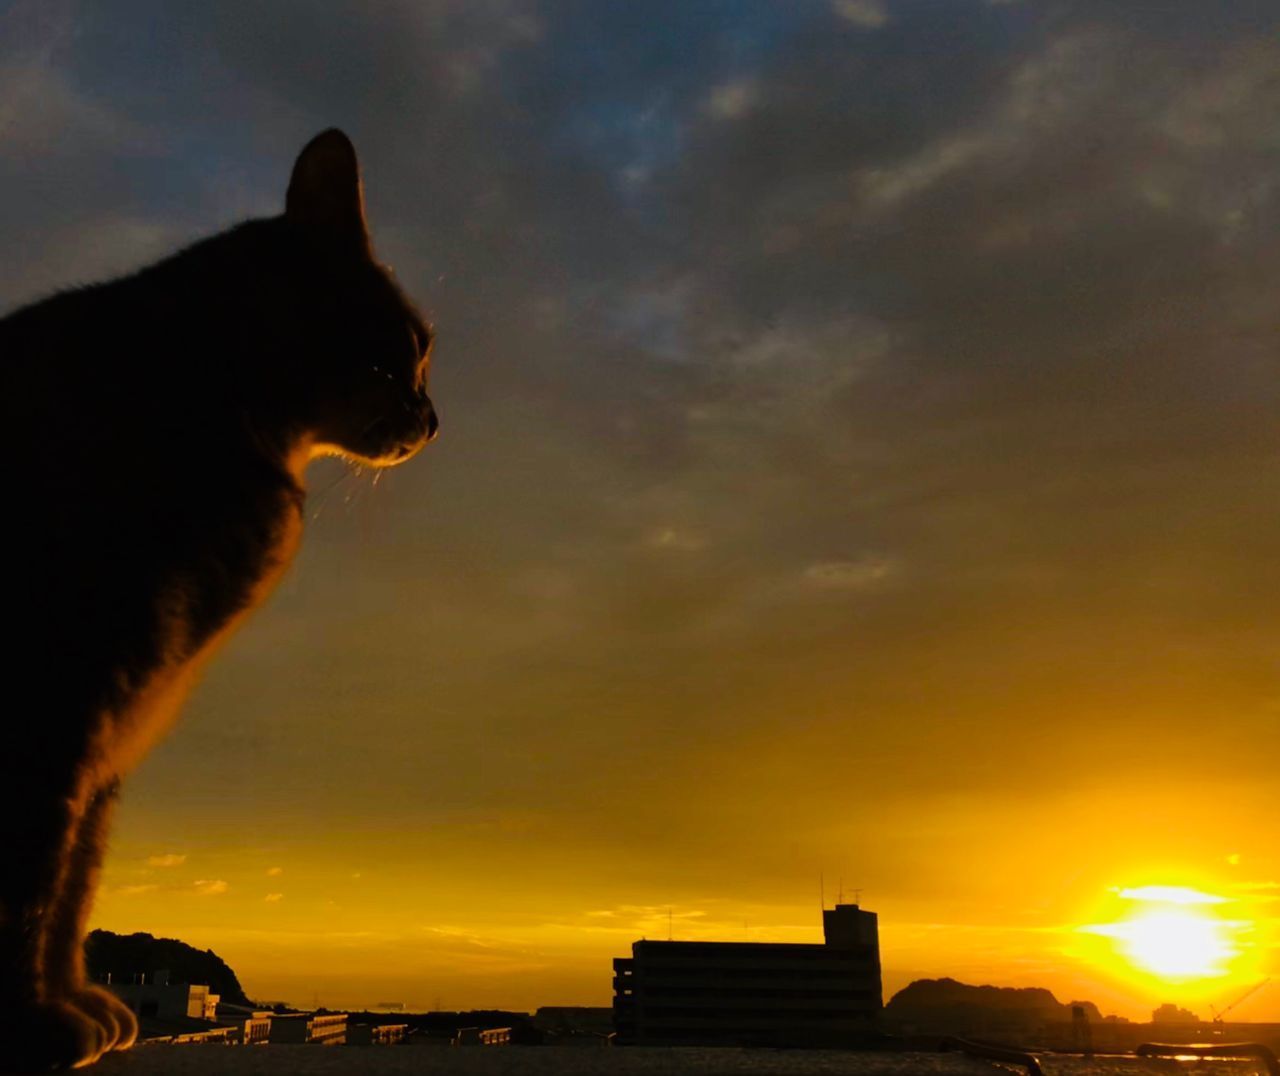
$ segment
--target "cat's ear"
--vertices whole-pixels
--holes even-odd
[[[304,147],[294,165],[286,196],[286,217],[307,229],[325,242],[362,252],[368,251],[369,241],[365,219],[363,189],[358,159],[353,144],[342,131],[332,128],[316,136]]]

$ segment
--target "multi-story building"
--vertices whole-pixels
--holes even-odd
[[[842,904],[823,912],[825,943],[817,944],[654,941],[633,942],[632,957],[614,959],[614,1025],[618,1044],[755,1045],[838,1045],[855,1043],[874,1035],[882,1003],[877,916],[854,905]]]

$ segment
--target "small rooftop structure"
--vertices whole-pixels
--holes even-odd
[[[408,1030],[408,1024],[391,1024],[360,1024],[348,1025],[346,1039],[347,1045],[396,1045],[406,1041]]]
[[[267,1038],[270,1044],[291,1043],[313,1043],[323,1045],[341,1045],[346,1042],[348,1013],[325,1013],[303,1012],[299,1013],[272,1014]]]

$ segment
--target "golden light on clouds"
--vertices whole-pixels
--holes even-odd
[[[230,885],[223,879],[197,879],[193,884],[194,889],[197,894],[204,896],[217,896],[226,893]]]
[[[1177,905],[1209,905],[1226,903],[1227,898],[1203,892],[1186,886],[1150,885],[1119,890],[1119,896],[1129,900]]]

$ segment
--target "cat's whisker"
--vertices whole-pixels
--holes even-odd
[[[340,485],[352,477],[353,469],[349,467],[343,469],[338,476],[323,489],[311,495],[314,505],[314,509],[310,517],[313,522],[318,519],[331,496]]]

